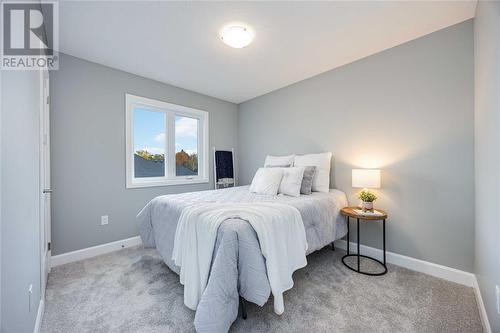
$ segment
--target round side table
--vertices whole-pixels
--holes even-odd
[[[342,257],[342,261],[345,266],[354,271],[358,273],[373,276],[378,276],[383,275],[387,273],[386,258],[385,224],[388,216],[387,213],[379,209],[374,209],[383,215],[368,215],[360,214],[354,210],[362,210],[358,207],[345,207],[341,209],[341,214],[346,217],[347,225],[347,254]],[[375,258],[360,254],[360,221],[370,222],[371,221],[382,221],[383,227],[383,262]],[[350,254],[349,246],[350,242],[349,233],[349,224],[350,218],[356,219],[357,223],[357,254]],[[362,271],[360,267],[360,258],[362,257],[382,265],[383,271],[378,273],[374,273]],[[348,264],[344,260],[349,257],[357,257],[357,268],[352,267]]]

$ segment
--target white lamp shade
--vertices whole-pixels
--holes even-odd
[[[381,180],[381,174],[379,169],[352,169],[352,187],[357,188],[380,188]]]

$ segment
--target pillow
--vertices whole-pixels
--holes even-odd
[[[256,173],[249,188],[250,192],[261,194],[276,195],[278,191],[283,175],[283,168],[259,168]]]
[[[295,155],[291,155],[281,156],[277,156],[267,155],[265,160],[264,167],[277,166],[281,167],[285,167],[292,166],[293,164]]]
[[[313,178],[316,172],[316,167],[314,166],[305,166],[301,185],[300,192],[302,194],[310,195],[312,192]]]
[[[305,167],[293,167],[291,168],[283,168],[283,177],[280,184],[279,189],[279,193],[291,196],[296,197],[300,196],[301,185]]]
[[[326,153],[314,154],[310,154],[299,156],[295,156],[294,162],[294,166],[316,166],[316,171],[313,180],[312,191],[323,192],[329,192],[330,171],[330,167],[332,154],[330,151]]]

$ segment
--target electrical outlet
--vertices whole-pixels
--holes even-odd
[[[497,284],[496,287],[496,292],[497,308],[497,313],[500,314],[500,288]]]
[[[108,215],[103,215],[105,216],[101,216],[101,225],[107,225],[109,223],[109,219]]]
[[[30,284],[28,290],[28,302],[29,312],[31,312],[31,300],[33,292],[33,286],[34,285]]]

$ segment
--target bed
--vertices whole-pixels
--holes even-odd
[[[263,195],[250,192],[247,185],[233,188],[160,196],[155,198],[148,203],[137,216],[139,231],[145,247],[156,248],[169,268],[179,275],[179,267],[173,263],[172,254],[177,223],[183,210],[201,203],[279,203],[294,206],[300,213],[305,229],[309,254],[343,237],[347,232],[346,221],[340,214],[340,209],[347,206],[347,199],[344,193],[332,188],[328,193],[316,192],[298,197],[292,197],[284,195]],[[198,332],[227,332],[237,317],[240,297],[261,307],[270,299],[271,291],[266,271],[265,259],[261,253],[257,236],[248,222],[240,219],[228,219],[222,223],[217,231],[217,235],[208,282],[196,310],[194,326]]]

